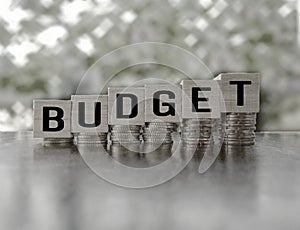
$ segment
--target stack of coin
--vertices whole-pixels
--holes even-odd
[[[77,145],[103,145],[107,143],[107,133],[79,133],[77,136]]]
[[[116,143],[120,143],[120,144],[124,143],[125,144],[131,143],[135,144],[140,143],[140,134],[141,126],[139,125],[111,125],[110,128],[111,136],[111,140],[112,144]]]
[[[184,144],[189,145],[197,145],[201,146],[205,145],[209,145],[212,141],[213,140],[211,135],[212,133],[212,119],[185,119],[182,124],[181,131],[181,138]]]
[[[73,137],[69,138],[44,138],[43,143],[44,146],[68,146],[73,145]]]
[[[254,145],[255,143],[256,118],[256,113],[230,113],[226,114],[226,123],[225,130],[224,143],[228,145]]]
[[[149,143],[161,143],[168,144],[173,143],[172,134],[175,130],[176,132],[177,127],[176,123],[160,122],[149,122],[148,124],[147,122],[143,128],[143,136],[144,142]]]

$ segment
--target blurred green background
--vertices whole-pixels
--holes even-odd
[[[57,0],[9,0],[0,2],[0,131],[32,129],[32,98],[68,98],[75,92],[81,78],[86,71],[94,62],[107,53],[122,46],[138,42],[153,41],[174,44],[190,51],[201,59],[215,75],[221,72],[258,72],[262,73],[261,106],[258,126],[258,130],[300,130],[300,80],[298,76],[300,72],[299,57],[299,18],[297,9],[300,9],[298,1],[276,0],[193,0],[189,1],[179,0],[142,0],[125,1],[117,0],[75,0],[71,1]],[[141,80],[145,74],[159,75],[166,78],[172,75],[174,71],[163,68],[130,68],[125,74]],[[105,68],[94,73],[98,75],[100,81],[105,81]]]

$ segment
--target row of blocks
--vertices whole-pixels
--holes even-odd
[[[108,125],[142,125],[146,122],[170,122],[175,123],[180,122],[184,119],[203,118],[219,118],[221,113],[227,112],[242,113],[259,113],[260,89],[260,74],[254,73],[227,73],[218,75],[214,80],[183,80],[180,85],[165,84],[163,85],[147,85],[144,87],[112,87],[108,89],[108,95],[73,95],[70,100],[34,100],[34,137],[41,138],[65,138],[72,137],[72,133],[95,133],[108,132]]]

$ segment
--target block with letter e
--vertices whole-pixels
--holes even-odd
[[[221,94],[220,88],[218,82],[211,80],[184,80],[181,82],[182,88],[182,119],[203,119],[210,118],[214,119],[220,117],[220,92]]]
[[[71,130],[71,100],[33,100],[34,121],[33,134],[35,138],[68,138],[72,137]]]

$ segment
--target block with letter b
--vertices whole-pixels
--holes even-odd
[[[33,131],[34,137],[41,138],[68,138],[72,137],[71,130],[71,101],[67,100],[34,100],[33,104],[34,118],[34,126]]]
[[[255,113],[259,112],[260,102],[260,73],[223,73],[216,76],[215,80],[219,81],[225,103],[226,108],[226,112],[247,113]]]
[[[72,133],[95,133],[108,132],[108,118],[107,113],[108,99],[108,95],[74,95],[71,97],[72,101]]]
[[[141,87],[109,87],[108,90],[108,125],[144,125],[145,116],[145,89]]]

